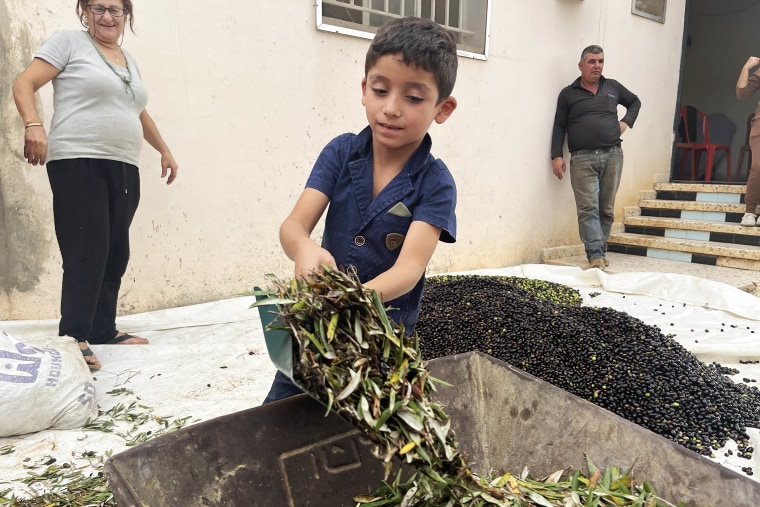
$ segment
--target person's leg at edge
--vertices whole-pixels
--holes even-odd
[[[570,177],[576,205],[578,225],[580,238],[584,245],[586,255],[590,262],[593,259],[603,257],[603,249],[604,243],[599,215],[599,155],[590,154],[586,155],[577,155],[570,158]]]
[[[270,390],[262,404],[266,404],[304,393],[298,386],[297,386],[284,374],[281,371],[277,370]]]
[[[102,283],[108,249],[107,230],[108,203],[102,179],[98,178],[89,159],[68,159],[48,162],[47,169],[53,200],[54,225],[63,263],[63,272],[61,294],[61,319],[59,323],[59,336],[73,336],[79,343],[80,349],[86,352],[88,348],[87,341],[91,331],[100,287]],[[93,355],[84,355],[88,364],[96,364],[97,358]]]
[[[89,342],[96,344],[104,344],[117,337],[116,319],[118,296],[122,278],[126,271],[130,254],[129,229],[138,206],[140,197],[139,169],[132,165],[114,161],[101,160],[102,169],[105,174],[110,207],[109,224],[109,241],[108,256]],[[119,343],[126,344],[148,344],[147,340],[136,336]]]
[[[745,213],[758,214],[757,207],[760,203],[760,117],[754,120],[751,127],[749,142],[752,155],[751,158],[751,166],[747,181],[745,197]]]
[[[621,147],[615,147],[610,150],[606,156],[606,162],[602,168],[600,176],[599,211],[600,221],[603,240],[603,253],[606,254],[607,246],[607,242],[614,222],[615,202],[616,194],[619,188],[622,173],[623,163],[623,153]]]

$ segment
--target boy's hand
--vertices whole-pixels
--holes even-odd
[[[321,270],[323,265],[333,268],[337,268],[334,257],[325,249],[321,247],[312,241],[310,241],[311,245],[300,248],[298,254],[295,259],[295,278],[308,276],[311,272]]]

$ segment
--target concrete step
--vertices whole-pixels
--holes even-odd
[[[626,227],[626,232],[633,232],[628,229],[634,227],[649,229],[693,231],[703,233],[708,236],[712,233],[728,236],[740,236],[744,239],[733,241],[721,240],[724,242],[760,245],[760,227],[743,227],[737,223],[705,220],[698,220],[669,217],[638,216],[625,216],[623,223]],[[695,237],[693,239],[712,240],[708,237]],[[715,241],[722,241],[716,237]]]
[[[653,187],[655,191],[686,192],[692,192],[700,194],[715,193],[723,193],[742,194],[746,192],[746,184],[708,184],[686,183],[655,182]]]
[[[748,245],[738,245],[729,243],[682,238],[676,238],[623,232],[625,233],[612,233],[608,241],[608,250],[618,252],[688,262],[704,263],[743,269],[760,270],[760,246]]]
[[[694,201],[668,200],[656,199],[652,200],[642,199],[638,204],[641,209],[654,209],[691,211],[744,214],[745,208],[744,203],[737,202],[737,203],[714,202]]]

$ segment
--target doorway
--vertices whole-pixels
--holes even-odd
[[[749,56],[760,56],[760,32],[757,27],[760,20],[760,0],[689,0],[687,4],[679,101],[676,110],[676,135],[684,129],[679,126],[681,107],[688,106],[704,113],[708,121],[712,143],[724,143],[730,146],[731,162],[730,179],[726,165],[727,159],[725,152],[716,155],[710,180],[717,183],[745,184],[747,176],[747,156],[745,155],[742,168],[738,167],[739,156],[746,139],[747,118],[756,108],[760,93],[748,99],[738,100],[735,95],[735,86],[741,69]],[[686,158],[685,169],[681,171],[681,150],[675,148],[671,172],[671,181],[691,181],[690,158]],[[706,158],[703,154],[695,181],[705,181],[706,169]],[[686,128],[691,127],[700,132],[702,126],[686,124]]]

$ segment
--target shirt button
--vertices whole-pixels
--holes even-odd
[[[348,265],[346,269],[347,274],[358,278],[358,271],[355,265]]]
[[[355,237],[354,242],[356,246],[360,247],[364,246],[364,245],[366,241],[364,237],[360,235]]]

